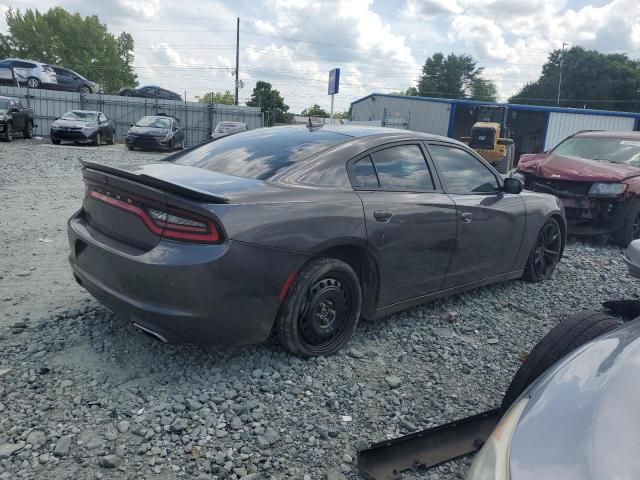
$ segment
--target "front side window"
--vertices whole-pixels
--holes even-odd
[[[480,161],[468,152],[460,148],[438,145],[429,145],[429,149],[434,161],[437,165],[447,192],[448,193],[468,194],[473,193],[491,193],[499,191],[500,187],[494,174]]]
[[[402,145],[378,151],[373,154],[373,160],[379,183],[381,189],[387,190],[406,191],[419,190],[417,191],[434,190],[435,188],[432,178],[427,166],[426,161],[421,149],[418,145]]]
[[[100,122],[103,123],[107,122],[107,120],[106,116],[102,113],[100,113],[99,118]]]

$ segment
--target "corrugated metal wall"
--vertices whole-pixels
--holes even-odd
[[[352,112],[351,119],[356,122],[363,121],[385,120],[385,111],[387,119],[397,127],[399,122],[405,121],[408,129],[445,136],[447,135],[451,105],[447,103],[390,97],[374,95],[352,105]]]
[[[36,135],[48,137],[51,123],[67,111],[74,109],[96,110],[104,112],[116,125],[116,139],[122,142],[130,124],[135,122],[145,115],[164,113],[177,117],[186,130],[186,145],[193,145],[204,141],[219,121],[228,120],[245,122],[250,129],[261,128],[263,124],[262,112],[256,107],[235,106],[203,103],[94,94],[82,95],[76,92],[67,92],[39,89],[31,89],[0,86],[0,94],[21,99],[24,105],[33,109],[36,126],[34,131]]]
[[[582,130],[587,130],[592,129],[597,130],[620,131],[633,131],[636,119],[631,117],[625,117],[569,113],[550,112],[545,143],[545,150],[551,149],[568,136]]]

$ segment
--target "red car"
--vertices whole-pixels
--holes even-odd
[[[626,247],[632,240],[640,238],[640,132],[582,131],[568,137],[549,152],[521,155],[517,172],[513,175],[524,181],[526,189],[555,195],[563,201],[570,235],[587,235],[611,234],[614,243]]]

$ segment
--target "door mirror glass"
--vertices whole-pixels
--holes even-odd
[[[522,192],[524,188],[524,185],[521,180],[513,177],[508,177],[504,179],[503,188],[503,192],[513,194],[518,194]]]

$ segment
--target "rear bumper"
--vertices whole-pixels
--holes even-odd
[[[118,249],[118,242],[108,238],[92,229],[79,212],[68,221],[68,234],[71,250],[69,259],[76,280],[104,305],[142,327],[157,333],[171,343],[189,343],[201,345],[242,344],[261,342],[268,337],[280,306],[279,293],[289,274],[300,267],[306,259],[304,255],[270,249],[248,243],[232,241],[219,245],[198,245],[162,240],[152,249],[146,252]]]

